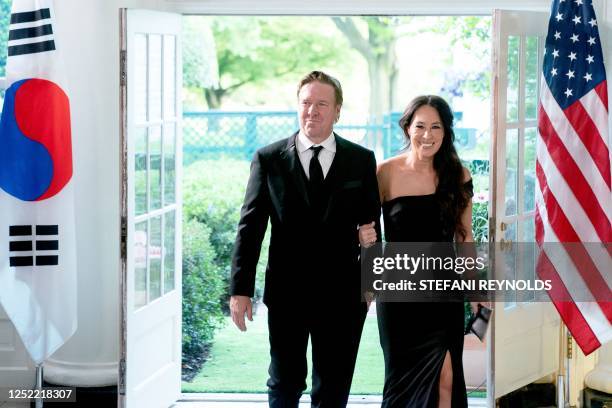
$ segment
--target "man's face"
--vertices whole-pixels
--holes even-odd
[[[303,86],[298,93],[298,112],[300,129],[309,139],[315,143],[319,143],[326,139],[332,132],[333,126],[340,113],[341,106],[336,104],[334,89],[331,85],[325,84],[317,81],[313,81]]]

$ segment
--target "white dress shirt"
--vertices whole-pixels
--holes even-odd
[[[296,147],[301,164],[308,179],[310,178],[309,171],[310,161],[314,152],[309,147],[316,146],[321,146],[324,148],[318,153],[318,158],[322,168],[324,178],[326,177],[332,164],[336,150],[336,141],[333,132],[321,143],[316,145],[305,135],[301,131],[296,138]]]

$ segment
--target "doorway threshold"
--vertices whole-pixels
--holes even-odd
[[[267,394],[263,393],[246,394],[242,393],[183,393],[180,398],[171,408],[263,408],[268,406],[267,398]],[[382,395],[350,395],[347,407],[348,408],[380,407],[382,400]],[[487,407],[486,398],[468,398],[468,404],[469,408],[483,408]],[[299,408],[310,408],[310,395],[303,395],[300,401]]]

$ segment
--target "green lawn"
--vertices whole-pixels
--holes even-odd
[[[269,350],[267,328],[265,316],[254,316],[254,322],[248,322],[248,329],[246,333],[240,332],[233,324],[229,318],[225,327],[217,333],[210,357],[203,369],[191,382],[183,382],[182,386],[183,392],[224,392],[247,393],[265,393],[267,389],[266,385],[269,360]],[[384,377],[384,363],[379,341],[376,316],[368,316],[366,320],[351,391],[352,394],[377,394],[382,393]]]

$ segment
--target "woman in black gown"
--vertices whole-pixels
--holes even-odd
[[[471,210],[472,183],[469,171],[462,167],[454,147],[453,114],[447,103],[438,96],[421,96],[413,100],[406,109],[399,123],[404,132],[408,148],[406,152],[382,162],[378,168],[378,180],[383,212],[385,238],[386,242],[432,242],[473,241],[471,226]],[[468,407],[462,363],[464,327],[464,307],[462,302],[396,303],[378,302],[377,309],[380,338],[385,360],[385,381],[382,406],[390,408]],[[377,239],[374,230],[370,224],[359,231],[361,245],[367,245]]]

